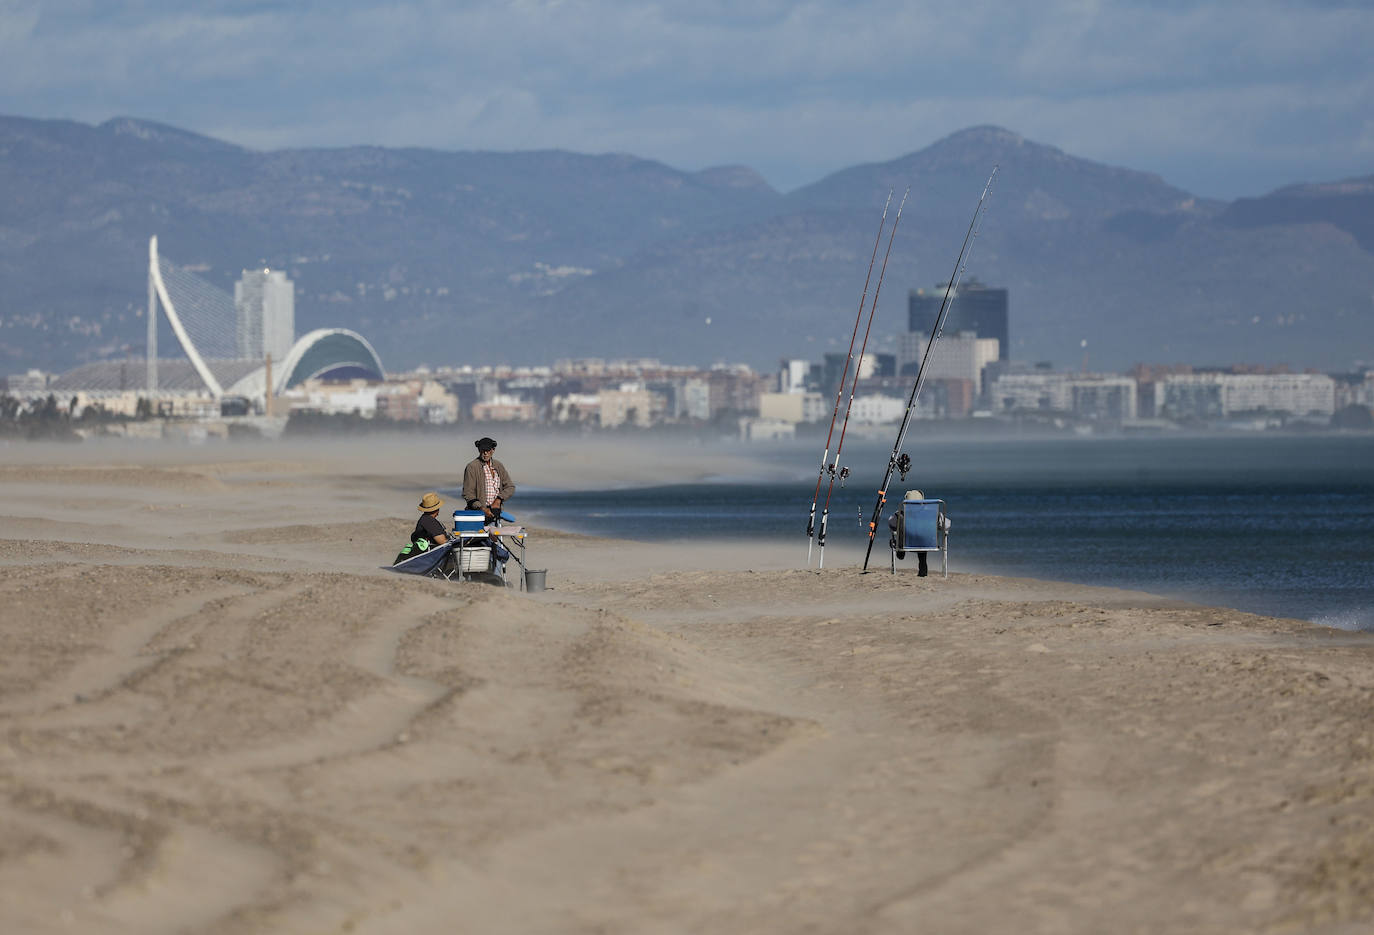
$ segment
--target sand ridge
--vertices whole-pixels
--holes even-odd
[[[834,548],[825,571],[802,568],[802,549],[769,543],[647,545],[535,530],[530,547],[553,588],[540,594],[403,577],[382,570],[414,522],[414,493],[443,485],[369,472],[335,446],[315,461],[287,452],[280,470],[260,451],[224,461],[178,453],[175,464],[216,482],[190,491],[143,484],[144,471],[94,470],[105,522],[85,524],[33,492],[70,490],[70,475],[17,462],[0,479],[0,731],[0,930],[20,932],[949,932],[1355,932],[1374,924],[1374,638],[1129,592],[954,572],[949,578],[859,573],[852,548]]]

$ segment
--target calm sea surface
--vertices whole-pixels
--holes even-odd
[[[1374,436],[1257,436],[908,442],[915,469],[905,482],[893,480],[894,497],[913,487],[945,500],[952,520],[951,569],[1131,588],[1348,629],[1374,630]],[[517,502],[521,521],[618,538],[709,541],[746,525],[761,536],[798,543],[798,568],[805,565],[806,523],[821,456],[817,449],[777,448],[778,479],[771,483],[718,482],[599,492],[521,491]],[[854,474],[832,497],[829,544],[864,541],[858,517],[870,513],[892,443],[847,444],[844,459]],[[887,566],[885,531],[875,546],[872,568]]]

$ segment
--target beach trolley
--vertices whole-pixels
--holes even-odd
[[[483,511],[455,510],[453,514],[453,559],[450,565],[451,575],[463,580],[474,574],[497,574],[509,586],[502,569],[493,553],[493,543],[499,541],[510,552],[511,558],[519,564],[521,571],[518,588],[523,589],[525,582],[525,531],[523,527],[487,526]]]
[[[920,491],[909,491],[903,499],[901,508],[890,517],[890,562],[892,573],[896,573],[896,562],[908,552],[917,552],[924,562],[925,555],[931,552],[940,552],[942,560],[942,575],[948,578],[948,536],[950,522],[945,512],[944,500],[925,498]]]

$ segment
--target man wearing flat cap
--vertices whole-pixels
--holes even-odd
[[[516,488],[505,466],[493,456],[498,443],[489,437],[483,437],[474,442],[479,456],[465,466],[462,494],[469,510],[482,510],[487,520],[499,518],[505,501],[514,493]]]

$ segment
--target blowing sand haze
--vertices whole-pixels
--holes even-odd
[[[419,492],[452,485],[457,469],[437,449],[421,459],[328,446],[311,449],[107,450],[99,464],[75,462],[71,449],[3,449],[0,471],[0,932],[632,933],[1365,932],[1374,920],[1374,637],[1111,590],[959,573],[948,578],[861,573],[837,541],[822,572],[800,568],[804,544],[643,545],[534,529],[530,557],[554,589],[534,594],[397,576],[381,569],[409,533]],[[518,484],[598,486],[596,453],[571,446],[557,457],[509,454]],[[671,460],[680,480],[759,468],[685,453]],[[612,482],[666,481],[662,460],[625,455]]]

